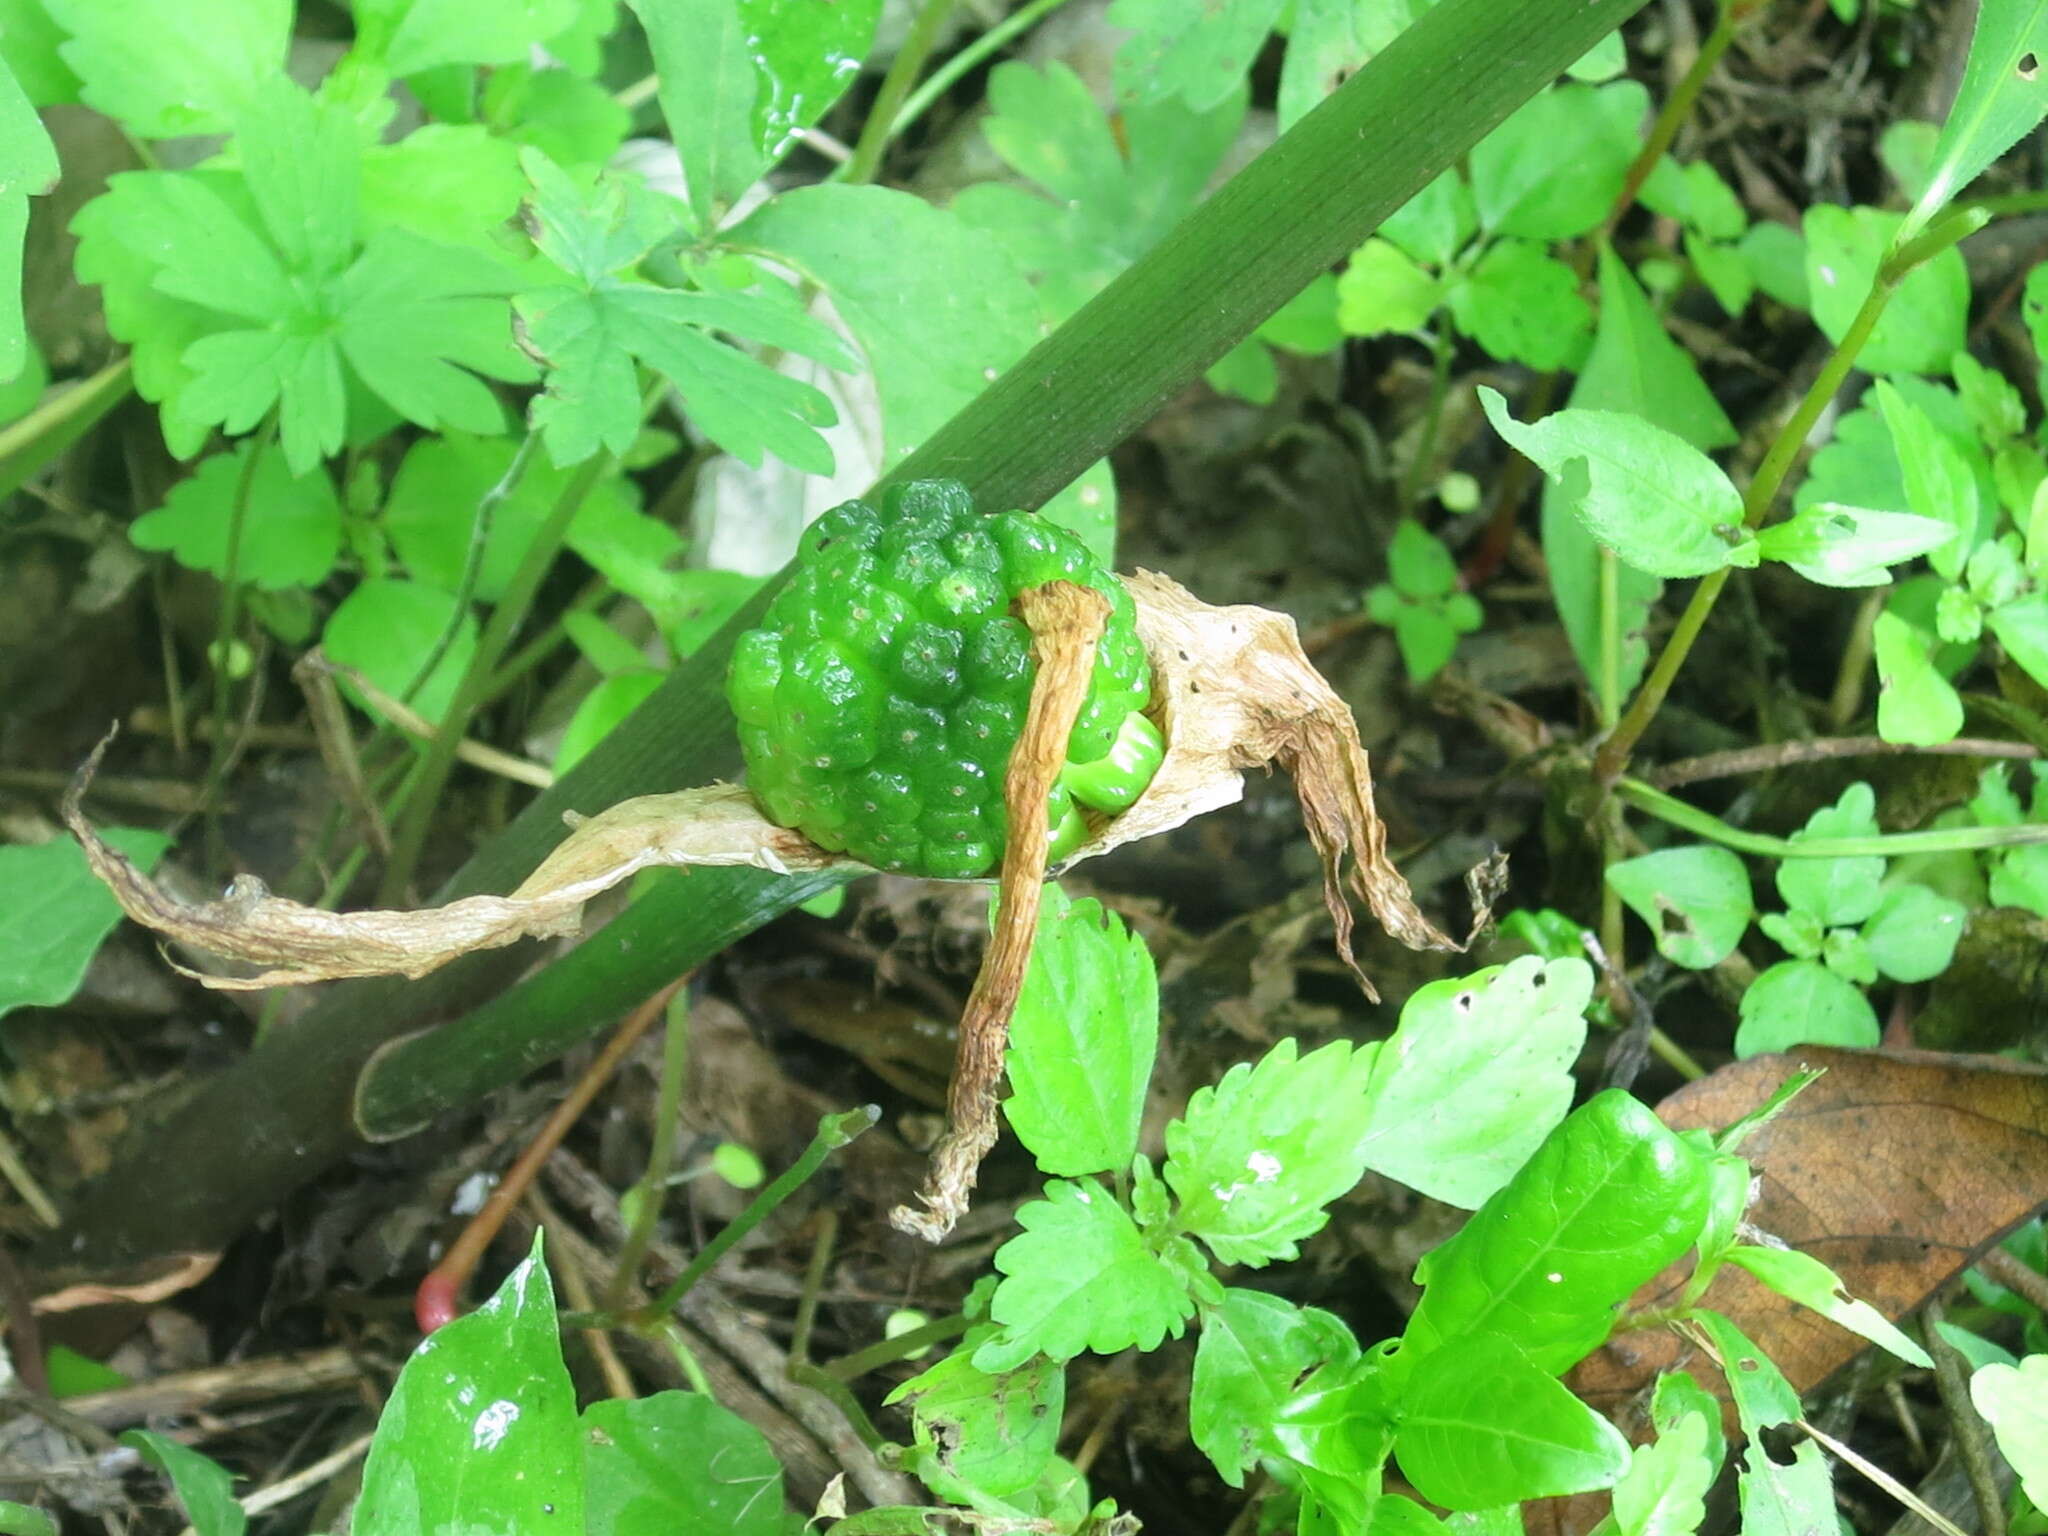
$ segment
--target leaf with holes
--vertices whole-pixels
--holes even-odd
[[[1739,856],[1726,848],[1704,845],[1661,850],[1608,867],[1606,881],[1650,928],[1660,953],[1677,964],[1695,970],[1711,969],[1735,950],[1756,911],[1747,871]]]
[[[1221,1304],[1203,1311],[1188,1405],[1190,1435],[1231,1487],[1240,1487],[1262,1456],[1281,1453],[1271,1430],[1276,1416],[1308,1372],[1323,1365],[1347,1366],[1357,1360],[1357,1343],[1346,1326],[1334,1315],[1257,1290],[1226,1289]]]
[[[1903,228],[1909,238],[1953,197],[2036,126],[2048,109],[2048,4],[2041,0],[1981,0],[1963,78],[1934,148],[1927,183]]]

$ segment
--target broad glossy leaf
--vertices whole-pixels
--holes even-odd
[[[1004,1106],[1005,1116],[1044,1172],[1067,1176],[1125,1168],[1136,1153],[1138,1133],[1157,1046],[1159,1018],[1156,975],[1144,942],[1093,899],[1071,903],[1057,887],[1048,885],[1028,972],[1011,1024],[1006,1062],[1012,1092]]]
[[[561,1359],[553,1293],[536,1237],[535,1251],[511,1272],[494,1296],[476,1311],[443,1326],[420,1344],[402,1370],[381,1416],[364,1468],[362,1493],[351,1523],[355,1536],[413,1536],[429,1530],[582,1531],[584,1507],[583,1453],[572,1384]]]
[[[1053,1456],[1062,1425],[1065,1400],[1065,1367],[1042,1356],[995,1376],[973,1365],[973,1351],[991,1330],[983,1328],[946,1359],[894,1389],[885,1401],[909,1406],[916,1446],[925,1454],[918,1474],[928,1482],[938,1476],[962,1487],[1001,1497],[1023,1490],[1041,1478]]]
[[[1560,1372],[1601,1344],[1623,1300],[1693,1244],[1705,1216],[1708,1180],[1700,1155],[1664,1127],[1647,1107],[1617,1090],[1601,1093],[1564,1120],[1515,1176],[1482,1207],[1452,1239],[1426,1257],[1417,1274],[1425,1291],[1404,1335],[1401,1357],[1420,1367],[1452,1339],[1483,1332],[1503,1333],[1517,1340],[1540,1371]]]
[[[2048,0],[1980,0],[1973,37],[1963,76],[1948,117],[1933,148],[1927,181],[1906,224],[1914,232],[2040,122],[2048,107],[2048,79],[2041,66],[2048,55]]]
[[[161,506],[130,523],[130,537],[140,549],[170,551],[181,565],[226,577],[236,505],[243,504],[241,533],[235,563],[236,580],[268,590],[317,585],[331,572],[341,548],[342,510],[325,467],[317,466],[295,477],[276,444],[244,442],[232,452],[215,454],[200,463],[193,474],[172,487]]]
[[[1965,346],[1969,285],[1961,255],[1951,247],[1907,275],[1899,284],[1858,356],[1858,366],[1873,373],[1945,373],[1952,353]],[[1830,340],[1839,343],[1869,294],[1881,260],[1904,216],[1868,207],[1847,208],[1820,203],[1808,209],[1804,218],[1808,282],[1814,319]]]
[[[1591,229],[1606,216],[1620,190],[1625,172],[1638,149],[1649,108],[1648,92],[1636,81],[1619,81],[1605,86],[1561,85],[1535,96],[1472,149],[1470,160],[1471,182],[1481,227],[1490,232],[1542,241],[1569,238]]]
[[[1733,1048],[1738,1059],[1775,1052],[1806,1044],[1875,1048],[1881,1039],[1881,1027],[1867,999],[1860,990],[1815,960],[1801,959],[1780,962],[1760,974],[1744,993],[1739,1006],[1740,1019]]]
[[[1471,1510],[1610,1487],[1629,1468],[1629,1447],[1621,1433],[1539,1366],[1510,1338],[1495,1332],[1481,1332],[1446,1341],[1413,1376],[1403,1402],[1394,1448],[1403,1472],[1423,1497],[1450,1510]]]
[[[1284,1038],[1256,1064],[1239,1063],[1215,1085],[1197,1090],[1182,1117],[1167,1125],[1165,1179],[1180,1203],[1181,1223],[1224,1263],[1262,1264],[1297,1257],[1298,1243],[1323,1227],[1327,1205],[1358,1182],[1366,1162],[1360,1145],[1376,1048],[1337,1040],[1297,1060],[1297,1041]]]
[[[77,842],[68,835],[45,843],[0,845],[0,927],[0,1016],[19,1006],[56,1006],[69,1000],[79,987],[94,952],[121,919],[121,909],[111,892],[91,871]],[[100,836],[147,872],[170,844],[159,832],[116,826],[101,830]]]
[[[1797,1249],[1739,1246],[1728,1252],[1726,1261],[1749,1272],[1781,1295],[1828,1317],[1840,1326],[1883,1347],[1897,1357],[1924,1370],[1932,1370],[1933,1362],[1921,1347],[1867,1302],[1850,1298],[1839,1277],[1823,1262]]]
[[[581,1421],[587,1531],[608,1536],[787,1536],[788,1522],[781,1488],[782,1470],[774,1452],[759,1430],[708,1396],[696,1392],[664,1391],[643,1398],[599,1400],[584,1410]],[[576,1527],[535,1524],[521,1530],[574,1532]]]
[[[1265,1292],[1233,1288],[1225,1290],[1222,1304],[1202,1312],[1188,1407],[1190,1434],[1230,1486],[1239,1488],[1261,1457],[1277,1451],[1270,1429],[1282,1405],[1294,1397],[1297,1384],[1314,1368],[1331,1363],[1346,1367],[1358,1357],[1356,1342],[1340,1319],[1318,1309],[1304,1308]]]
[[[1638,569],[1663,577],[1696,576],[1730,565],[1754,566],[1759,558],[1754,535],[1743,528],[1742,498],[1725,474],[1703,454],[1674,434],[1634,415],[1570,408],[1528,425],[1514,420],[1498,392],[1482,386],[1478,394],[1497,431],[1556,481],[1593,536]]]
[[[1608,867],[1605,880],[1650,928],[1660,952],[1675,963],[1696,970],[1709,969],[1733,953],[1755,912],[1747,870],[1737,854],[1712,844],[1661,850]]]
[[[979,1347],[971,1357],[976,1368],[994,1374],[1014,1369],[1040,1352],[1059,1362],[1084,1352],[1113,1353],[1129,1347],[1154,1348],[1169,1334],[1179,1338],[1195,1308],[1184,1279],[1148,1247],[1141,1231],[1105,1187],[1091,1178],[1072,1182],[1054,1180],[1045,1186],[1044,1198],[1021,1207],[1016,1219],[1024,1231],[997,1250],[994,1263],[1004,1277],[995,1293],[990,1313],[1002,1330]]]
[[[2016,1367],[1999,1364],[1985,1365],[1971,1377],[1972,1402],[1991,1425],[2002,1453],[2018,1475],[2036,1509],[2048,1507],[2048,1354],[2024,1357]]]
[[[1368,1167],[1448,1203],[1471,1210],[1486,1200],[1522,1165],[1568,1110],[1574,1089],[1570,1069],[1584,1043],[1593,976],[1589,964],[1573,957],[1547,961],[1527,955],[1507,965],[1424,986],[1405,1003],[1399,1025],[1373,1061],[1359,1152]]]
[[[1722,1359],[1727,1380],[1747,1443],[1742,1453],[1739,1493],[1744,1536],[1805,1536],[1835,1529],[1837,1519],[1828,1465],[1816,1443],[1802,1436],[1791,1446],[1789,1462],[1775,1460],[1761,1437],[1761,1430],[1790,1422],[1799,1416],[1799,1399],[1781,1373],[1726,1317],[1704,1310],[1697,1317]]]

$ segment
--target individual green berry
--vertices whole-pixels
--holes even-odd
[[[936,878],[983,878],[997,872],[1008,828],[1003,781],[1025,719],[1035,670],[1029,630],[1013,612],[1019,593],[1052,580],[1074,580],[1102,592],[1112,605],[1061,777],[1048,800],[1048,857],[1063,860],[1089,836],[1083,808],[1114,814],[1137,800],[1159,763],[1159,734],[1139,712],[1150,699],[1150,676],[1129,595],[1071,533],[1030,513],[980,514],[958,482],[925,480],[891,488],[876,506],[854,500],[826,512],[803,534],[796,571],[759,627],[740,637],[727,684],[753,791],[767,817],[876,867]]]

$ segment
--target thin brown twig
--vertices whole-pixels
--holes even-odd
[[[1978,1507],[1982,1536],[2006,1536],[2005,1504],[1993,1464],[1987,1427],[1978,1415],[1969,1393],[1966,1362],[1960,1352],[1940,1333],[1945,1317],[1940,1296],[1930,1297],[1924,1309],[1926,1348],[1934,1360],[1937,1391],[1949,1421],[1956,1449],[1967,1476]]]
[[[1978,1266],[1987,1277],[2019,1295],[2044,1312],[2048,1314],[2048,1278],[2003,1248],[1993,1245],[1977,1260]]]
[[[1671,763],[1644,775],[1647,782],[1660,789],[1670,789],[1706,780],[1770,771],[1789,766],[1844,758],[1904,755],[1949,755],[1996,759],[2036,760],[2048,755],[2030,744],[1978,738],[1959,738],[1951,741],[1921,745],[1890,742],[1874,735],[1786,741],[1702,755]]]

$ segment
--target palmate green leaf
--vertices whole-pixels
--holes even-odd
[[[1569,266],[1550,255],[1537,242],[1509,238],[1496,241],[1467,275],[1449,286],[1447,300],[1459,327],[1495,357],[1547,370],[1574,366],[1582,357],[1590,336],[1592,311],[1578,293],[1579,282]]]
[[[2048,0],[1981,0],[1963,78],[1933,151],[1928,181],[1902,228],[1901,240],[1911,237],[1957,194],[2039,123],[2048,109],[2048,78],[2041,66],[2048,57]]]
[[[1245,109],[1244,91],[1233,91],[1200,113],[1171,98],[1132,106],[1114,130],[1082,80],[1063,63],[1039,68],[1011,61],[992,72],[984,131],[992,149],[1040,191],[991,183],[968,187],[953,201],[953,210],[969,224],[997,236],[1037,290],[1044,316],[1051,324],[1063,320],[1129,264],[1151,248],[1195,205],[1234,138]]]
[[[1571,408],[1631,413],[1671,432],[1702,452],[1733,443],[1738,434],[1699,374],[1691,355],[1670,338],[1649,300],[1624,263],[1604,244],[1599,259],[1600,310],[1593,344],[1568,399]],[[1602,654],[1606,594],[1601,547],[1555,481],[1546,481],[1541,508],[1541,539],[1560,618],[1584,673],[1602,691],[1607,685]],[[1612,589],[1619,644],[1612,683],[1620,695],[1634,690],[1647,664],[1648,613],[1663,591],[1661,580],[1609,553],[1616,566]],[[1618,698],[1602,700],[1610,715],[1621,706]]]
[[[114,897],[92,872],[77,841],[67,836],[45,843],[0,845],[0,890],[9,894],[0,903],[0,1016],[22,1006],[52,1007],[68,1001],[75,993],[95,952],[123,915]],[[147,872],[170,844],[162,834],[138,828],[102,828],[100,836]]]
[[[833,455],[815,429],[837,419],[825,394],[715,339],[719,332],[795,352],[838,368],[853,368],[853,359],[833,330],[806,314],[787,290],[770,283],[753,292],[702,292],[665,288],[616,274],[636,262],[665,231],[658,203],[616,183],[588,195],[544,154],[528,149],[521,160],[536,189],[537,244],[576,281],[520,293],[516,302],[528,346],[548,360],[545,393],[533,405],[533,418],[557,467],[577,464],[602,448],[624,455],[639,431],[640,405],[636,361],[655,369],[677,389],[694,423],[735,457],[757,466],[767,451],[810,473],[830,473]]]
[[[584,1517],[583,1454],[573,1385],[562,1362],[553,1294],[537,1234],[532,1251],[478,1310],[446,1324],[421,1343],[404,1366],[383,1411],[364,1466],[362,1491],[351,1522],[356,1536],[413,1536],[429,1530],[581,1531]]]
[[[1358,1182],[1366,1165],[1361,1143],[1376,1046],[1333,1042],[1297,1060],[1297,1042],[1288,1037],[1257,1062],[1235,1065],[1216,1085],[1196,1091],[1182,1117],[1167,1124],[1165,1179],[1179,1201],[1181,1225],[1224,1263],[1262,1264],[1297,1257],[1298,1242],[1321,1229],[1328,1217],[1324,1207]]]
[[[1792,1422],[1800,1416],[1798,1396],[1778,1368],[1727,1318],[1704,1308],[1695,1315],[1721,1359],[1727,1384],[1747,1443],[1742,1454],[1739,1491],[1743,1536],[1806,1536],[1838,1528],[1828,1465],[1817,1444],[1802,1436],[1791,1446],[1789,1463],[1777,1460],[1762,1440],[1762,1430]]]
[[[1473,148],[1470,158],[1471,185],[1482,230],[1544,242],[1572,237],[1592,229],[1608,214],[1641,142],[1642,128],[1649,111],[1649,93],[1636,81],[1619,81],[1601,87],[1573,84],[1554,87],[1534,97]]]
[[[1271,1429],[1281,1407],[1295,1395],[1296,1386],[1310,1371],[1324,1365],[1348,1366],[1358,1358],[1357,1343],[1340,1319],[1317,1308],[1304,1308],[1265,1292],[1232,1288],[1225,1290],[1221,1304],[1203,1311],[1193,1369],[1188,1408],[1190,1436],[1230,1487],[1240,1487],[1262,1457],[1281,1453]]]
[[[1761,530],[1757,539],[1764,559],[1781,561],[1816,584],[1845,588],[1879,586],[1892,580],[1891,566],[1958,542],[1958,530],[1953,523],[1913,513],[1886,512],[1822,501],[1805,508],[1786,521]]]
[[[247,1525],[247,1514],[233,1496],[233,1475],[210,1457],[163,1434],[135,1428],[121,1435],[121,1443],[141,1452],[143,1459],[168,1475],[197,1536],[241,1536]]]
[[[701,232],[709,232],[740,197],[852,83],[872,43],[881,0],[843,0],[827,7],[796,0],[630,0],[652,47],[664,115],[682,163],[691,211]]]
[[[1876,910],[1881,899],[1885,860],[1881,855],[1818,858],[1786,857],[1779,862],[1775,886],[1788,907],[1808,912],[1824,926],[1860,924]],[[1795,844],[1809,840],[1877,836],[1881,832],[1875,816],[1875,794],[1868,783],[1858,782],[1845,789],[1835,805],[1817,810],[1789,840]]]
[[[0,59],[0,382],[14,379],[22,373],[29,356],[21,304],[22,254],[31,194],[44,192],[55,182],[59,169],[56,151],[33,106],[7,63]]]
[[[1139,1128],[1157,1046],[1159,1020],[1156,976],[1146,945],[1094,899],[1071,903],[1056,885],[1047,887],[1027,975],[1011,1023],[1006,1064],[1012,1092],[1004,1105],[1005,1116],[1044,1172],[1067,1176],[1125,1168],[1136,1153]]]
[[[972,1354],[993,1330],[980,1327],[948,1358],[892,1390],[885,1403],[910,1407],[915,1447],[923,1453],[916,1471],[929,1486],[939,1479],[937,1491],[949,1486],[1002,1497],[1020,1492],[1039,1480],[1052,1460],[1061,1429],[1065,1402],[1065,1367],[1042,1356],[993,1376],[973,1365]]]
[[[1816,960],[1794,959],[1776,964],[1759,975],[1742,995],[1733,1051],[1738,1059],[1788,1050],[1803,1044],[1872,1048],[1879,1044],[1882,1031],[1871,1005],[1859,989]]]
[[[228,132],[258,86],[282,75],[293,16],[293,0],[132,0],[116,5],[103,0],[45,0],[51,15],[71,36],[59,49],[66,64],[79,76],[81,99],[145,139]]]
[[[1138,1227],[1103,1185],[1092,1179],[1048,1182],[1043,1199],[1026,1204],[1016,1215],[1023,1232],[998,1249],[993,1263],[1004,1276],[991,1303],[991,1317],[1002,1327],[970,1356],[976,1368],[994,1375],[1017,1368],[1037,1353],[1061,1362],[1083,1352],[1114,1353],[1130,1347],[1153,1349],[1167,1336],[1180,1337],[1195,1306],[1183,1277],[1149,1248]]]
[[[1925,1370],[1933,1370],[1933,1362],[1925,1351],[1872,1305],[1849,1296],[1840,1278],[1823,1261],[1796,1249],[1739,1245],[1727,1253],[1726,1261],[1745,1270],[1778,1294],[1824,1315],[1843,1328],[1877,1344],[1904,1361]]]
[[[459,64],[499,65],[525,62],[533,48],[570,25],[577,17],[577,0],[497,0],[481,7],[470,0],[352,0],[359,50],[393,76],[405,76],[441,66]]]
[[[1413,331],[1424,325],[1443,299],[1443,285],[1390,241],[1375,237],[1353,252],[1337,281],[1338,323],[1346,334],[1363,337]]]
[[[1568,408],[1529,425],[1514,420],[1499,393],[1482,385],[1478,392],[1490,420],[1504,438],[1539,466],[1569,494],[1571,508],[1599,541],[1638,569],[1663,577],[1702,575],[1729,565],[1753,567],[1759,558],[1754,534],[1743,528],[1742,498],[1725,474],[1704,455],[1674,434],[1638,417],[1614,412]]]
[[[359,584],[335,609],[322,632],[321,647],[332,661],[359,671],[382,692],[409,703],[421,714],[434,721],[443,717],[475,650],[479,633],[474,616],[463,612],[446,652],[423,680],[419,669],[458,613],[453,595],[415,582],[375,577]],[[343,679],[342,690],[355,698],[353,686]]]
[[[526,190],[516,145],[477,125],[427,124],[394,143],[366,146],[361,153],[361,211],[365,232],[396,226],[443,243],[497,251],[493,236],[513,220]]]
[[[1448,266],[1478,228],[1470,187],[1455,171],[1445,171],[1382,222],[1378,232],[1417,261],[1439,267]]]
[[[1710,1420],[1704,1412],[1689,1410],[1652,1442],[1634,1448],[1628,1471],[1613,1488],[1613,1515],[1618,1536],[1691,1536],[1705,1520],[1704,1498],[1719,1472],[1720,1458],[1709,1453]]]
[[[1858,366],[1872,373],[1945,373],[1952,353],[1965,346],[1969,282],[1961,254],[1951,246],[1903,278],[1858,356]],[[1840,342],[1870,292],[1878,267],[1904,216],[1875,208],[1816,204],[1805,212],[1806,272],[1814,319],[1830,341]]]
[[[1107,13],[1109,24],[1132,33],[1117,51],[1113,76],[1120,95],[1140,103],[1180,96],[1195,111],[1208,111],[1240,87],[1251,63],[1279,16],[1284,0],[1224,0],[1218,4],[1191,6],[1180,0],[1116,0]]]
[[[1661,850],[1607,867],[1606,881],[1650,928],[1660,953],[1676,964],[1698,970],[1710,969],[1735,950],[1756,911],[1748,875],[1740,856],[1725,848],[1702,845]]]
[[[782,1467],[762,1432],[706,1394],[671,1389],[636,1399],[595,1400],[580,1415],[586,1530],[613,1536],[787,1536],[789,1523],[782,1492]],[[562,1511],[555,1511],[555,1523],[515,1527],[538,1532],[558,1529],[571,1536],[579,1527],[559,1524]]]
[[[2019,1476],[2029,1498],[2037,1508],[2048,1508],[2048,1355],[2035,1354],[2022,1359],[2017,1366],[1990,1364],[1978,1369],[1970,1380],[1972,1402],[1991,1426],[2003,1455]]]
[[[235,508],[246,481],[246,504],[235,572],[236,579],[269,590],[318,585],[332,569],[341,549],[342,510],[325,469],[319,466],[295,477],[277,446],[245,442],[231,452],[212,455],[170,490],[162,506],[139,517],[130,526],[130,537],[139,549],[169,551],[185,566],[227,577]]]
[[[522,64],[490,70],[478,106],[482,123],[514,145],[534,148],[581,175],[595,176],[612,161],[632,127],[632,114],[598,82],[564,68],[536,68]]]
[[[1452,1205],[1472,1210],[1495,1193],[1528,1158],[1566,1113],[1574,1090],[1569,1068],[1583,1046],[1593,977],[1590,966],[1581,959],[1524,957],[1502,966],[1424,986],[1405,1003],[1399,1025],[1372,1063],[1363,1133],[1356,1146],[1367,1167]]]
[[[1567,1116],[1523,1167],[1449,1241],[1426,1256],[1417,1273],[1425,1292],[1404,1333],[1401,1355],[1419,1369],[1450,1340],[1484,1331],[1512,1336],[1541,1371],[1560,1374],[1603,1342],[1621,1302],[1694,1243],[1706,1212],[1708,1176],[1699,1154],[1662,1125],[1649,1109],[1620,1091],[1608,1090]]]
[[[1967,920],[1968,908],[1924,885],[1911,882],[1888,887],[1878,908],[1863,928],[1862,938],[1875,967],[1892,980],[1911,983],[1930,980],[1947,969]]]
[[[1446,1341],[1415,1374],[1403,1399],[1394,1450],[1404,1474],[1426,1500],[1452,1510],[1473,1510],[1610,1487],[1629,1468],[1629,1444],[1612,1424],[1577,1398],[1506,1335],[1484,1331]]]

